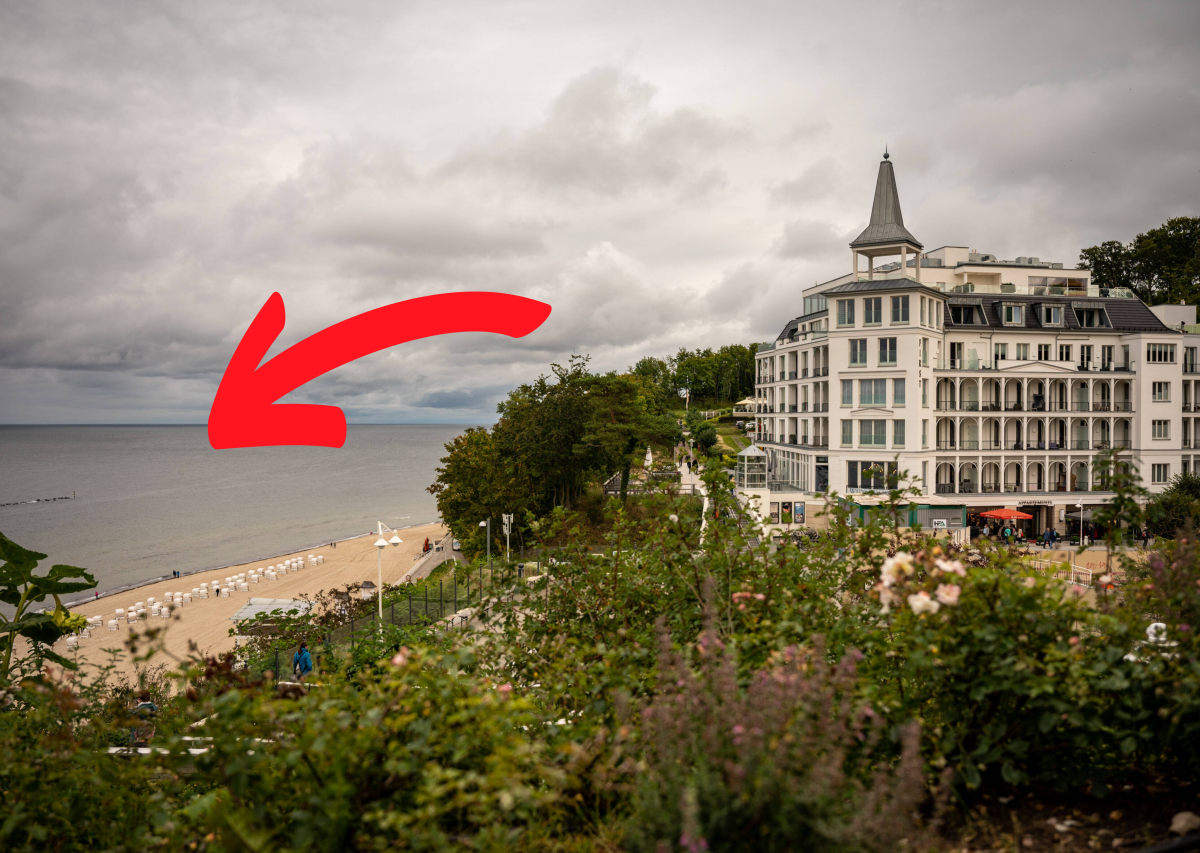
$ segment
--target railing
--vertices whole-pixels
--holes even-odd
[[[1086,439],[1078,439],[1070,441],[1071,449],[1080,450],[1089,450],[1090,441]]]
[[[1004,403],[1004,411],[1018,411],[1016,412],[1024,411],[1023,404],[1019,401],[1012,401]]]
[[[829,440],[828,436],[821,436],[813,439],[811,445],[812,447],[825,448],[829,448]]]
[[[1000,493],[1001,489],[999,483],[985,483],[982,484],[980,489],[981,493]]]
[[[798,378],[797,373],[796,371],[790,371],[788,375],[788,379],[793,380],[797,379]]]
[[[1119,401],[1112,403],[1113,411],[1118,412],[1133,412],[1133,403],[1130,401]]]
[[[797,438],[798,437],[794,434],[789,435],[789,439],[788,443],[794,445],[798,444]]]
[[[787,411],[790,413],[794,413],[798,411],[797,406],[796,404],[790,404]]]
[[[955,487],[953,483],[940,483],[936,484],[935,491],[937,495],[948,494],[955,494]]]
[[[962,494],[973,494],[978,492],[978,484],[974,482],[968,481],[966,482],[960,482],[958,486],[958,492]]]
[[[1196,362],[1190,362],[1185,360],[1183,363],[1183,374],[1195,374],[1200,372],[1200,365]]]
[[[818,404],[814,404],[812,411],[820,413],[827,412],[829,411],[829,403],[820,403]]]
[[[800,372],[800,378],[808,378],[809,374],[809,368],[805,367]],[[792,378],[796,378],[793,374]]]
[[[1005,482],[1004,487],[1004,492],[1018,492],[1023,491],[1021,483],[1017,482]]]
[[[819,376],[823,377],[829,375],[829,366],[823,366],[816,369],[820,371],[819,373],[814,373],[815,376]]]
[[[957,405],[954,401],[938,400],[935,406],[935,411],[957,411]]]
[[[1076,366],[1078,371],[1083,372],[1130,372],[1132,369],[1132,362],[1101,362],[1098,364],[1094,362],[1079,362]]]

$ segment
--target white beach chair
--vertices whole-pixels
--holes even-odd
[[[220,597],[225,598],[230,598],[230,589],[227,587],[223,587],[220,592]]]
[[[130,610],[127,616],[127,620],[128,624],[134,624],[138,621],[138,617],[136,611]]]
[[[184,593],[182,597],[184,604],[190,604],[192,601],[192,597],[190,593]]]
[[[111,632],[117,632],[119,623],[118,620],[113,619],[108,621],[108,630]]]
[[[155,617],[160,616],[162,605],[155,602],[151,607],[151,615]]]
[[[115,614],[118,619],[124,618],[125,614],[125,610],[122,608],[118,608],[115,610]]]
[[[66,647],[68,650],[77,649],[78,647],[78,641],[77,637],[73,636],[67,636],[66,641]]]

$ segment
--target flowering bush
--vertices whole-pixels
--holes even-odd
[[[644,710],[645,768],[639,779],[627,844],[632,851],[682,850],[686,851],[895,849],[902,839],[916,840],[921,833],[916,812],[926,794],[915,724],[904,729],[899,766],[877,765],[881,720],[856,694],[858,655],[850,653],[839,664],[829,665],[823,640],[816,638],[811,648],[788,647],[775,655],[768,666],[752,675],[744,689],[738,682],[736,652],[707,630],[693,648],[696,670],[682,653],[673,650],[665,631],[660,639],[658,694]]]

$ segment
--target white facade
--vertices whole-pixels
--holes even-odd
[[[1104,503],[1108,495],[1094,458],[1105,448],[1122,447],[1150,490],[1160,491],[1173,475],[1200,467],[1191,450],[1200,443],[1200,416],[1190,417],[1196,393],[1196,337],[1170,329],[1129,291],[1105,291],[1090,284],[1090,273],[1024,256],[1008,262],[967,248],[946,246],[925,253],[903,226],[890,163],[882,163],[869,236],[883,233],[884,240],[854,247],[850,273],[804,291],[804,314],[787,324],[777,341],[759,346],[757,440],[768,455],[768,488],[758,495],[764,513],[772,503],[812,502],[815,493],[860,494],[884,487],[884,473],[896,467],[907,472],[929,506],[962,507],[968,511],[1011,506],[1034,515],[1033,532],[1052,524],[1065,533],[1063,513]],[[898,225],[896,242],[886,244],[888,204]],[[858,255],[866,253],[872,268],[860,272]],[[874,260],[890,252],[895,262],[877,266]]]

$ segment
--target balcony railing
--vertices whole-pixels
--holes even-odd
[[[795,404],[790,404],[788,408],[788,412],[793,413],[797,412],[797,405]]]
[[[796,371],[790,371],[788,375],[788,379],[793,380],[797,379],[798,378],[797,373]]]
[[[1078,371],[1083,372],[1130,372],[1132,368],[1132,362],[1099,362],[1091,361],[1089,362],[1079,362],[1076,366]]]
[[[1078,450],[1086,450],[1090,449],[1090,441],[1086,439],[1075,439],[1070,442],[1071,449]]]
[[[809,368],[805,367],[800,372],[800,378],[808,378],[809,374]]]
[[[1200,372],[1200,365],[1196,362],[1192,362],[1185,360],[1183,363],[1183,374],[1195,374]]]
[[[793,434],[788,436],[789,440],[788,443],[794,445],[798,444],[797,435]]]
[[[945,494],[955,494],[955,487],[953,483],[938,483],[935,488],[936,494],[940,495]]]
[[[819,376],[823,377],[829,375],[829,366],[824,366],[815,369],[820,373],[814,373],[815,376]]]

